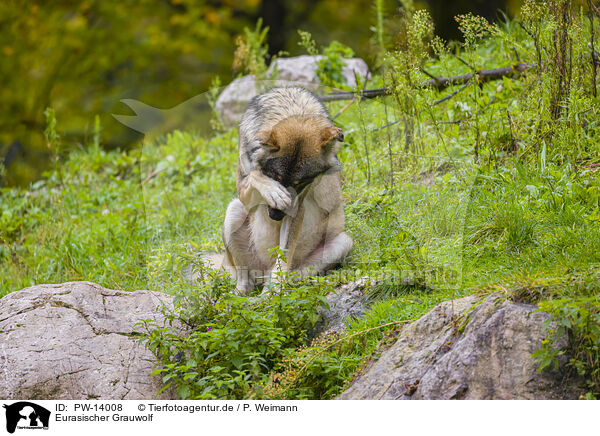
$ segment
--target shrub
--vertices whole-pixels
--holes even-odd
[[[270,370],[293,350],[306,342],[308,329],[314,325],[319,317],[317,310],[327,303],[322,294],[329,289],[314,277],[302,283],[288,282],[278,290],[273,289],[254,299],[236,295],[229,280],[214,274],[209,284],[180,291],[175,299],[176,310],[164,313],[172,325],[160,328],[146,321],[142,323],[146,331],[145,338],[148,348],[154,352],[162,366],[154,372],[163,376],[164,389],[174,385],[182,399],[222,399],[263,398],[262,386]],[[183,335],[174,327],[176,319],[183,322],[188,331]]]
[[[564,355],[568,356],[568,366],[576,370],[579,375],[586,379],[588,390],[585,398],[596,399],[600,394],[600,300],[597,294],[589,297],[563,298],[540,302],[539,309],[551,313],[552,318],[547,321],[547,326],[554,322],[556,327],[549,329],[547,336],[542,343],[542,347],[533,354],[540,363],[539,372],[550,367],[559,368],[559,357]],[[564,336],[568,339],[568,345],[566,349],[562,349],[556,345]]]

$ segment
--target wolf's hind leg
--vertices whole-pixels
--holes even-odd
[[[353,244],[352,238],[343,231],[336,236],[326,241],[318,247],[304,260],[303,264],[293,268],[302,276],[315,275],[324,273],[340,264],[350,251]]]
[[[242,203],[239,199],[234,199],[229,205],[226,211],[223,227],[223,240],[225,247],[225,255],[223,264],[224,268],[234,275],[236,279],[236,289],[243,293],[250,293],[256,284],[253,277],[249,272],[255,268],[256,258],[253,254],[250,244],[250,232],[248,220],[248,215]]]

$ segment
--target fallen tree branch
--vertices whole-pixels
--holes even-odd
[[[420,87],[434,87],[441,90],[451,86],[464,84],[469,82],[476,74],[479,82],[486,82],[500,79],[504,77],[511,77],[536,67],[535,63],[518,63],[512,66],[479,71],[476,73],[472,73],[444,78],[433,78],[421,84]],[[367,89],[359,92],[349,91],[334,92],[319,98],[325,102],[331,101],[348,100],[357,97],[364,99],[376,98],[376,97],[389,95],[390,91],[388,87],[373,89]]]

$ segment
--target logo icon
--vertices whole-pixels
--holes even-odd
[[[31,402],[21,401],[23,402],[17,402],[10,405],[2,405],[6,410],[6,428],[9,433],[14,433],[16,428],[23,429],[48,429],[51,412],[43,407]]]

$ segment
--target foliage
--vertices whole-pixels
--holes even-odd
[[[448,298],[461,295],[443,292],[435,294],[414,290],[393,298],[383,298],[374,302],[364,317],[349,322],[347,331],[340,333],[332,333],[317,338],[308,346],[301,347],[288,355],[271,373],[264,390],[266,395],[274,399],[330,399],[341,393],[358,373],[373,359],[377,359],[382,350],[393,343],[403,325],[423,315],[436,304]]]
[[[201,268],[202,253],[222,250],[220,231],[226,206],[235,194],[235,168],[238,157],[236,131],[219,129],[211,133],[176,130],[127,153],[104,150],[105,124],[95,120],[90,139],[79,147],[66,148],[69,119],[48,111],[47,140],[57,152],[58,162],[43,179],[27,188],[3,188],[0,192],[0,295],[37,283],[85,279],[120,289],[152,289],[172,291],[178,307],[170,316],[174,326],[180,318],[191,330],[190,336],[177,336],[174,329],[149,329],[150,344],[165,364],[159,372],[188,398],[330,398],[338,394],[406,321],[419,317],[441,301],[476,292],[501,291],[524,303],[540,303],[572,342],[568,350],[557,350],[558,328],[536,354],[546,366],[569,354],[572,366],[589,381],[591,395],[597,395],[598,269],[600,262],[600,115],[587,45],[595,15],[583,9],[565,19],[558,12],[565,5],[557,4],[525,2],[520,23],[508,20],[493,24],[470,15],[459,19],[465,43],[452,45],[434,37],[430,16],[407,3],[399,20],[406,30],[395,51],[387,53],[381,70],[375,73],[368,86],[391,86],[393,94],[373,100],[327,103],[346,139],[340,154],[347,230],[354,240],[354,249],[341,268],[316,282],[297,282],[284,286],[279,294],[255,300],[233,295],[231,282],[217,276],[211,283],[191,286],[189,270]],[[351,323],[343,336],[321,338],[307,345],[303,327],[311,324],[327,288],[366,276],[372,277],[365,296],[374,304],[364,317]],[[526,73],[486,84],[477,80],[440,90],[419,85],[428,79],[471,73],[474,69],[504,67],[519,60],[538,63]],[[334,42],[327,53],[333,58],[324,80],[339,81],[336,71],[348,51]],[[568,59],[555,57],[563,42],[573,47]],[[303,46],[316,50],[316,44],[307,33],[302,35]],[[260,41],[261,26],[252,31]]]
[[[332,41],[329,46],[322,48],[322,58],[317,63],[316,75],[322,85],[339,89],[349,89],[347,85],[346,78],[343,74],[343,70],[345,66],[344,60],[354,57],[354,52],[351,48],[344,45],[337,41]],[[316,47],[316,42],[312,39],[312,35],[306,31],[299,30],[298,33],[301,39],[298,44],[303,47],[309,55],[318,57],[319,53]]]
[[[43,132],[45,126],[44,109],[52,107],[61,122],[65,148],[86,147],[95,115],[99,113],[103,127],[102,141],[106,149],[131,149],[139,145],[140,137],[113,119],[111,114],[125,111],[119,100],[126,98],[135,99],[159,108],[171,108],[208,89],[214,75],[221,75],[225,84],[235,77],[231,70],[236,38],[247,25],[252,29],[270,3],[262,0],[244,0],[221,2],[202,0],[135,1],[93,0],[34,2],[7,0],[0,3],[0,52],[2,56],[0,100],[3,116],[0,125],[0,159],[7,168],[3,184],[25,186],[41,178],[43,171],[52,166]],[[369,7],[371,0],[358,0],[340,7],[337,0],[323,0],[308,3],[289,0],[276,1],[286,12],[280,34],[268,36],[282,38],[282,46],[275,51],[286,50],[292,55],[300,54],[294,28],[308,26],[317,39],[328,43],[331,34],[336,34],[340,40],[351,40],[365,59],[370,53],[368,27],[360,24],[364,21],[363,11]]]
[[[297,30],[300,37],[299,45],[303,47],[309,55],[314,56],[318,55],[318,51],[316,47],[316,42],[312,39],[312,35],[309,32],[301,30]]]
[[[323,49],[323,58],[317,62],[317,69],[316,73],[321,84],[334,88],[345,89],[347,88],[346,78],[343,74],[343,69],[345,65],[344,59],[346,59],[354,57],[354,51],[350,48],[337,41],[332,41],[329,45]]]
[[[216,103],[217,101],[218,95],[221,89],[221,81],[219,76],[215,76],[212,81],[208,93],[208,103],[211,109],[213,116],[210,121],[211,128],[215,131],[223,131],[224,127],[219,114]]]
[[[239,36],[236,40],[236,50],[234,54],[233,66],[233,70],[240,73],[244,73],[253,74],[259,80],[264,80],[266,77],[267,66],[266,65],[266,58],[268,51],[268,47],[265,42],[269,27],[262,27],[262,19],[259,19],[254,30],[248,28],[244,28],[244,36]]]
[[[468,49],[473,47],[485,37],[489,35],[493,28],[485,18],[468,13],[464,15],[459,15],[455,17],[457,22],[458,22],[459,28],[464,37],[464,46]]]
[[[548,320],[546,324],[550,326],[546,339],[543,340],[541,349],[537,350],[534,355],[540,363],[539,371],[552,367],[558,368],[561,356],[566,355],[568,359],[568,365],[576,370],[577,374],[587,380],[588,392],[586,398],[595,400],[600,394],[600,301],[598,297],[597,276],[595,284],[594,295],[588,297],[564,298],[540,302],[539,309],[549,313],[554,317]],[[559,346],[561,339],[566,339],[567,349]]]
[[[43,135],[45,109],[50,106],[55,110],[70,147],[75,143],[86,145],[91,119],[97,114],[101,114],[104,130],[103,143],[110,148],[129,146],[138,139],[113,120],[109,113],[118,111],[119,100],[125,97],[138,99],[155,106],[166,107],[174,106],[207,87],[210,81],[209,71],[228,72],[231,60],[222,53],[234,52],[230,34],[235,34],[247,20],[239,19],[235,9],[217,8],[204,1],[155,2],[147,0],[137,1],[86,1],[20,2],[11,0],[0,4],[0,18],[3,30],[0,35],[3,61],[0,67],[0,75],[3,84],[0,94],[4,116],[0,127],[0,153],[4,156],[8,146],[16,141],[15,147],[23,151],[8,163],[7,184],[26,184],[42,175],[35,168],[47,169],[48,155]],[[235,2],[237,10],[252,10],[254,1]]]
[[[423,106],[431,99],[430,92],[416,91],[415,86],[423,76],[421,68],[428,54],[428,46],[433,34],[433,24],[428,13],[424,10],[414,11],[410,7],[404,11],[401,21],[406,29],[405,38],[396,51],[388,53],[384,61],[384,78],[390,84],[397,108],[402,114],[405,126],[405,149],[409,148],[413,140],[414,132],[414,119],[418,118]]]
[[[312,327],[320,317],[316,310],[326,302],[322,295],[328,288],[319,288],[316,278],[305,284],[286,283],[281,290],[274,290],[260,296],[251,304],[247,298],[234,294],[230,281],[216,276],[207,285],[187,288],[182,294],[176,295],[176,305],[181,309],[166,314],[171,323],[183,321],[188,329],[184,336],[174,327],[161,328],[145,323],[147,331],[147,345],[157,356],[163,367],[154,372],[163,375],[165,389],[172,385],[177,387],[178,394],[184,399],[201,399],[262,398],[263,394],[260,383],[265,379],[267,373],[286,355],[306,341],[306,330]]]

